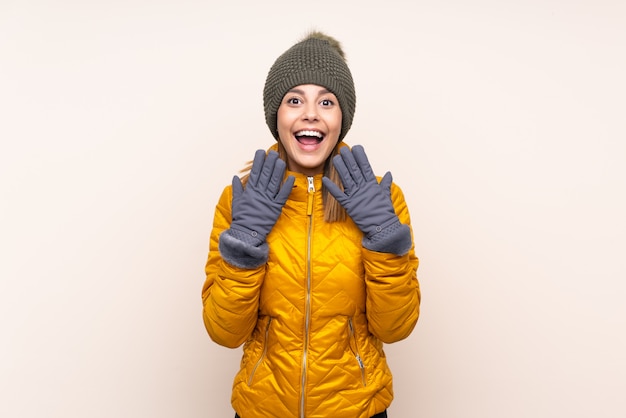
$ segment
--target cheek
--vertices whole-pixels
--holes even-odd
[[[289,112],[280,112],[280,110],[277,114],[277,128],[280,132],[280,130],[290,131],[292,127],[294,122],[294,118],[292,114]]]
[[[342,112],[340,111],[335,115],[334,120],[334,124],[335,128],[340,130],[342,125]]]
[[[335,132],[336,135],[339,135],[340,132],[342,127],[342,120],[341,116],[340,116],[333,121],[333,123],[332,127]]]
[[[284,119],[278,118],[277,121],[277,130],[279,134],[279,136],[289,135],[290,129],[290,127],[285,123]]]

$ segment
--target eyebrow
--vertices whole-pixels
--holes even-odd
[[[304,91],[300,89],[294,88],[293,88],[288,91],[290,93],[295,93],[299,94],[304,95]],[[329,89],[322,88],[322,89],[318,91],[318,94],[324,94],[333,93],[328,90]]]

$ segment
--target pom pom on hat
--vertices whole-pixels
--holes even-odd
[[[356,98],[354,84],[351,73],[346,61],[344,52],[339,42],[334,38],[321,32],[313,31],[302,40],[291,47],[278,58],[270,69],[266,79],[263,95],[266,122],[273,136],[278,140],[277,121],[277,112],[284,96],[289,90],[296,86],[306,84],[313,84],[323,86],[337,97],[342,113],[342,128],[339,138],[340,142],[351,127],[356,107]]]

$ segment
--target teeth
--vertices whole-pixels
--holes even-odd
[[[323,136],[320,132],[308,130],[304,130],[295,133],[296,136],[313,136],[318,138],[322,138]]]

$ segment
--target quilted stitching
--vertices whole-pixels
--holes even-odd
[[[419,291],[414,273],[418,261],[407,263],[406,258],[369,252],[362,247],[362,234],[351,220],[329,224],[323,221],[320,191],[315,196],[316,203],[313,217],[311,247],[311,283],[309,343],[305,384],[307,418],[328,417],[331,412],[333,417],[368,417],[388,406],[393,398],[392,379],[379,339],[369,333],[366,312],[368,287],[377,285],[377,281],[388,287],[391,279],[401,284],[400,292],[414,291],[419,304]],[[258,303],[258,322],[252,335],[245,345],[241,369],[233,382],[232,405],[246,417],[298,417],[302,379],[301,368],[305,327],[307,275],[306,255],[309,219],[306,214],[306,179],[300,176],[278,222],[267,238],[270,251],[266,270],[249,274],[261,282]],[[378,271],[374,277],[365,268],[388,268],[394,265],[401,266],[397,271]],[[365,367],[365,386],[355,352],[357,346]],[[352,318],[356,334],[351,337],[347,324]],[[216,269],[210,258],[207,267],[207,284],[212,269]],[[400,297],[389,310],[393,311],[404,303]],[[401,220],[408,223],[408,214],[399,209]],[[317,190],[321,190],[321,175],[315,178]],[[264,325],[272,317],[266,339]],[[242,292],[252,292],[244,285]],[[372,286],[367,283],[367,276],[372,280]],[[231,315],[238,306],[231,306]],[[365,261],[364,254],[372,259]],[[416,302],[409,297],[408,303]],[[380,327],[392,325],[382,323]]]

